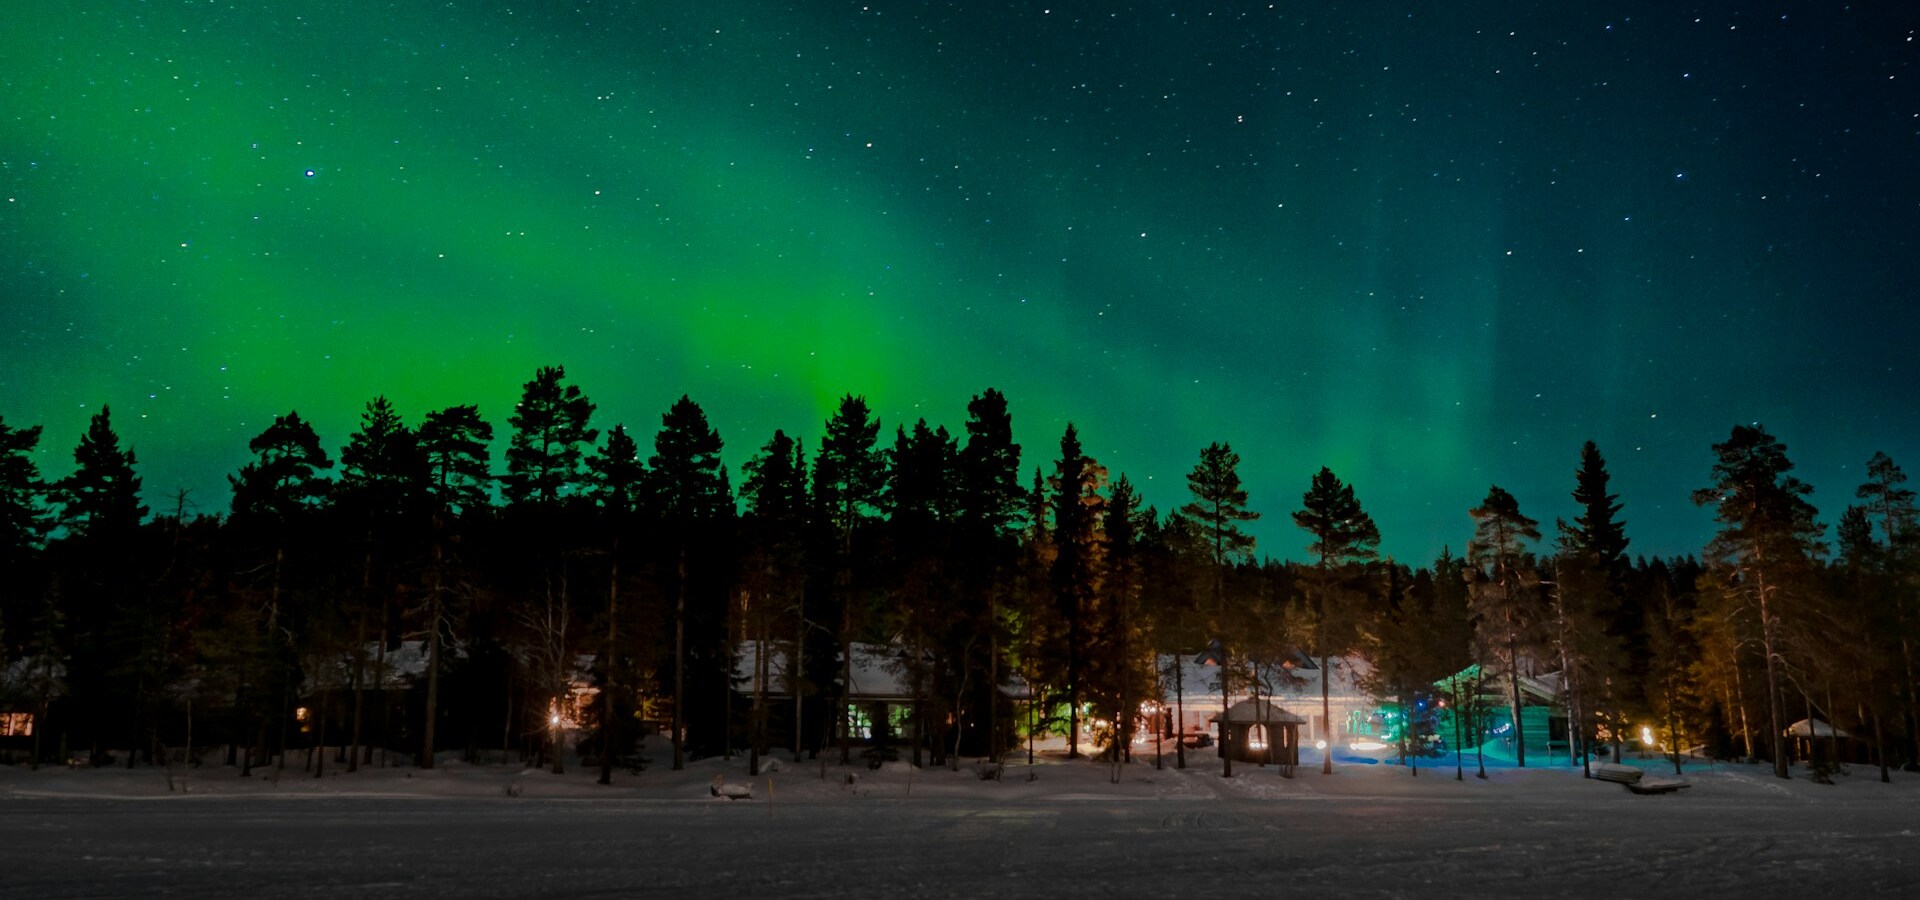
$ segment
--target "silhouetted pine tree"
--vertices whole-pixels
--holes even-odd
[[[749,774],[759,775],[759,758],[770,749],[768,693],[773,672],[771,653],[777,647],[785,647],[785,671],[780,673],[793,699],[791,748],[796,764],[803,753],[806,684],[805,657],[808,631],[805,615],[805,590],[811,501],[807,491],[807,467],[801,443],[777,429],[771,439],[743,467],[742,496],[747,505],[742,531],[744,548],[741,573],[747,595],[750,638],[755,641],[755,688]]]
[[[633,542],[642,515],[650,511],[649,475],[639,456],[639,446],[621,424],[609,430],[605,445],[585,463],[590,473],[588,493],[595,505],[594,518],[608,564],[607,607],[605,611],[606,641],[596,660],[601,703],[596,722],[601,753],[599,784],[610,784],[616,757],[627,752],[632,742],[631,707],[621,689],[622,674],[631,682],[631,653],[623,655],[618,636],[621,617],[621,566],[624,546]]]
[[[843,396],[834,416],[826,422],[826,433],[814,463],[813,497],[834,541],[833,602],[837,605],[840,676],[832,722],[840,744],[840,764],[851,762],[851,743],[848,694],[851,678],[851,646],[858,628],[866,624],[870,612],[859,596],[865,580],[856,566],[855,546],[880,511],[886,484],[886,459],[876,445],[881,422],[871,416],[863,397]]]
[[[233,494],[231,524],[255,543],[249,555],[264,559],[265,585],[253,584],[249,595],[258,599],[266,645],[277,662],[278,720],[275,744],[279,769],[285,767],[291,709],[300,676],[298,663],[305,641],[317,635],[307,630],[309,609],[303,604],[286,602],[304,585],[289,576],[288,554],[297,550],[310,557],[314,513],[327,496],[331,485],[318,473],[333,466],[313,428],[294,411],[279,417],[247,445],[256,457],[229,479]]]
[[[1596,444],[1589,440],[1582,447],[1573,498],[1582,511],[1572,522],[1558,521],[1559,546],[1551,589],[1552,629],[1566,693],[1573,748],[1585,759],[1589,725],[1597,708],[1607,710],[1611,721],[1625,721],[1624,710],[1636,697],[1659,693],[1668,710],[1678,701],[1670,678],[1659,682],[1633,676],[1651,676],[1654,668],[1638,603],[1629,617],[1624,608],[1628,570],[1624,524],[1616,518],[1622,507],[1608,489],[1610,476]],[[1636,660],[1628,658],[1626,650],[1629,642],[1643,651]]]
[[[956,552],[963,563],[958,574],[961,592],[958,634],[968,635],[968,645],[961,648],[961,671],[967,674],[972,691],[962,702],[962,713],[987,722],[984,750],[990,760],[998,762],[1008,743],[1000,703],[1006,653],[1011,637],[1006,617],[1016,603],[1020,529],[1027,497],[1019,482],[1021,446],[1012,440],[1012,421],[1004,395],[989,388],[968,402],[967,440],[959,455],[957,494],[959,517]],[[972,636],[985,636],[984,652]]]
[[[664,414],[648,466],[654,485],[654,503],[671,551],[675,603],[674,680],[674,770],[682,769],[687,745],[702,755],[727,750],[733,648],[729,642],[728,611],[733,572],[732,555],[734,503],[727,472],[720,460],[722,441],[699,406],[684,395]]]
[[[44,594],[45,586],[39,563],[52,522],[47,503],[47,486],[41,479],[33,456],[43,429],[39,425],[13,429],[0,417],[0,667],[14,661]]]
[[[406,426],[384,395],[368,401],[360,426],[340,453],[342,476],[332,498],[346,526],[361,529],[357,590],[351,612],[354,635],[350,652],[352,705],[347,771],[356,771],[372,748],[363,744],[366,671],[370,662],[369,629],[383,644],[375,655],[384,660],[385,623],[399,564],[418,547],[413,534],[425,497],[427,463],[417,434]]]
[[[1916,510],[1914,491],[1903,486],[1908,479],[1903,470],[1885,452],[1876,452],[1867,463],[1868,480],[1857,488],[1855,494],[1869,523],[1879,531],[1879,568],[1890,593],[1893,615],[1891,633],[1898,644],[1901,712],[1907,738],[1905,756],[1910,765],[1920,758],[1920,678],[1916,674],[1916,643],[1920,643],[1920,607],[1916,602],[1916,587],[1920,585],[1920,510]]]
[[[577,386],[564,383],[564,367],[552,366],[539,368],[532,379],[523,386],[523,393],[509,421],[513,431],[506,455],[507,473],[501,478],[503,495],[511,507],[531,504],[554,505],[582,489],[581,461],[599,433],[588,425],[595,408]]]
[[[1811,590],[1812,559],[1818,548],[1814,508],[1805,498],[1812,488],[1787,473],[1793,468],[1784,445],[1758,425],[1735,426],[1728,440],[1714,445],[1713,485],[1694,492],[1694,503],[1713,506],[1722,528],[1707,548],[1707,556],[1738,616],[1755,621],[1762,658],[1774,771],[1779,778],[1789,777],[1783,730],[1787,725],[1782,702],[1784,653],[1810,624],[1805,617]]]
[[[481,511],[487,508],[491,481],[489,445],[493,438],[493,427],[481,417],[476,405],[459,405],[426,414],[418,434],[418,443],[426,465],[424,489],[437,513],[442,516],[458,516]]]
[[[1079,757],[1080,719],[1087,650],[1088,625],[1098,600],[1101,549],[1098,530],[1105,503],[1099,492],[1105,483],[1105,469],[1084,453],[1075,427],[1069,422],[1060,443],[1060,453],[1050,485],[1052,489],[1052,543],[1054,554],[1050,573],[1053,592],[1051,659],[1055,678],[1048,679],[1061,686],[1068,706],[1069,757]]]
[[[1241,458],[1225,443],[1216,442],[1201,451],[1200,460],[1187,477],[1189,490],[1195,499],[1182,507],[1181,512],[1194,521],[1210,545],[1213,567],[1213,600],[1214,630],[1221,647],[1221,685],[1223,701],[1221,752],[1224,776],[1232,777],[1232,756],[1231,731],[1225,719],[1225,708],[1232,704],[1230,679],[1234,653],[1232,631],[1238,616],[1229,607],[1226,583],[1228,564],[1251,554],[1254,543],[1253,537],[1240,528],[1240,523],[1257,520],[1260,514],[1247,509],[1248,497],[1236,470]]]
[[[1088,692],[1112,726],[1106,751],[1113,765],[1109,779],[1118,784],[1121,764],[1128,761],[1140,703],[1152,696],[1156,682],[1152,649],[1145,637],[1147,623],[1141,610],[1145,579],[1141,537],[1142,528],[1151,521],[1151,511],[1142,512],[1133,484],[1123,474],[1111,485],[1101,525],[1103,572],[1100,582],[1099,615],[1090,642]]]
[[[1322,466],[1303,496],[1303,508],[1293,513],[1293,522],[1314,537],[1307,549],[1317,557],[1308,593],[1314,602],[1312,613],[1314,646],[1319,656],[1323,722],[1328,726],[1329,749],[1323,756],[1322,774],[1332,774],[1332,746],[1329,684],[1332,672],[1329,666],[1331,652],[1344,652],[1353,641],[1356,613],[1366,599],[1364,567],[1377,559],[1378,527],[1357,501],[1353,490],[1327,468]]]
[[[574,660],[571,587],[572,558],[581,537],[567,529],[578,522],[565,512],[586,488],[582,459],[599,434],[589,425],[595,408],[577,386],[565,383],[564,367],[542,366],[525,386],[509,422],[513,430],[506,454],[507,470],[501,481],[510,533],[532,551],[541,583],[531,588],[542,598],[538,605],[522,604],[520,621],[532,642],[537,690],[544,693],[554,772],[564,771],[565,733]],[[437,596],[444,592],[444,580],[437,576],[430,590]]]
[[[1469,510],[1477,529],[1468,549],[1468,561],[1481,570],[1484,579],[1473,594],[1484,642],[1495,650],[1508,678],[1516,764],[1525,767],[1525,747],[1519,682],[1522,654],[1529,650],[1534,632],[1540,627],[1541,611],[1533,590],[1539,579],[1527,565],[1526,542],[1541,539],[1537,521],[1523,515],[1513,495],[1494,485],[1480,507]]]
[[[946,653],[946,641],[957,627],[958,599],[949,564],[957,509],[957,446],[944,427],[932,430],[922,418],[911,429],[897,428],[886,500],[892,602],[882,617],[889,631],[905,639],[906,653],[895,663],[903,669],[914,695],[912,712],[915,738],[911,750],[912,764],[920,766],[923,747],[932,736],[939,757],[950,718],[958,730],[965,724],[957,717],[964,673],[956,665],[966,656]],[[939,709],[929,715],[929,694],[939,698]],[[929,732],[928,722],[942,723]]]
[[[457,405],[427,413],[416,438],[424,470],[421,490],[425,495],[430,525],[430,549],[424,574],[426,589],[415,612],[420,619],[427,649],[427,687],[421,734],[423,748],[438,747],[439,683],[445,665],[442,643],[451,626],[448,584],[449,573],[464,570],[456,549],[474,521],[490,512],[490,444],[494,431],[475,405]],[[385,678],[388,617],[383,613],[380,639],[376,649],[376,678]],[[433,751],[426,750],[420,760],[425,767],[432,767]],[[511,695],[511,654],[502,654],[509,670],[508,690]],[[518,729],[507,723],[510,732]]]

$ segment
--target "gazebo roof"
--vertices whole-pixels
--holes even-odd
[[[1812,720],[1803,719],[1793,723],[1784,730],[1788,736],[1799,737],[1815,737],[1824,738],[1831,737],[1846,738],[1850,736],[1844,729],[1838,729],[1824,721],[1816,719]]]
[[[1262,700],[1257,703],[1251,699],[1245,699],[1232,705],[1226,712],[1227,721],[1236,724],[1305,724],[1306,719],[1296,714],[1291,713],[1267,700]],[[1218,714],[1209,717],[1208,721],[1219,721],[1222,717]]]

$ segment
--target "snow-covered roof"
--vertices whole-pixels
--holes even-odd
[[[1811,720],[1803,719],[1793,723],[1786,728],[1784,733],[1789,736],[1798,737],[1817,737],[1824,738],[1831,737],[1846,738],[1850,736],[1844,729],[1838,729],[1824,721],[1816,719]]]
[[[1274,698],[1281,704],[1302,704],[1309,700],[1317,704],[1321,695],[1321,670],[1316,659],[1309,660],[1303,657],[1282,665],[1262,667],[1260,673],[1260,693]],[[1358,656],[1329,657],[1328,696],[1333,701],[1359,701],[1367,699],[1367,693],[1359,685],[1371,674],[1371,665]],[[1220,668],[1217,664],[1195,662],[1204,654],[1190,653],[1180,657],[1181,696],[1188,701],[1212,699],[1217,703],[1221,695]],[[1159,658],[1160,670],[1163,674],[1162,701],[1171,702],[1175,696],[1174,675],[1175,657],[1168,655]],[[1235,695],[1242,695],[1251,689],[1244,675],[1233,679],[1230,685]]]
[[[913,699],[914,687],[909,665],[909,649],[898,645],[856,642],[851,645],[852,656],[850,700],[906,702]],[[750,694],[757,690],[757,656],[759,643],[746,640],[738,645],[735,657],[735,676],[741,683],[739,691]],[[788,663],[785,648],[770,644],[767,648],[769,670],[767,692],[770,696],[788,697],[792,695],[787,678]],[[1002,688],[1003,695],[1013,699],[1024,699],[1030,691],[1024,681],[1013,675]],[[923,688],[931,691],[930,681]]]
[[[1307,720],[1303,717],[1263,699],[1257,703],[1249,698],[1233,704],[1225,713],[1227,720],[1234,723],[1287,724],[1305,724]],[[1222,717],[1219,713],[1209,717],[1208,721],[1217,721]]]
[[[852,654],[850,700],[910,700],[913,696],[912,680],[908,672],[904,649],[885,644],[855,643],[851,646]],[[791,696],[787,675],[789,666],[785,650],[777,646],[768,646],[768,695]],[[740,691],[751,693],[757,691],[757,663],[760,644],[756,642],[742,642],[736,654],[736,677],[745,681]]]
[[[366,688],[396,690],[407,688],[415,678],[423,677],[426,671],[426,640],[402,640],[396,648],[388,650],[382,658],[376,641],[362,647],[362,679]],[[356,655],[350,650],[320,661],[309,669],[305,688],[309,693],[321,690],[342,690],[351,688]],[[463,655],[463,651],[453,642],[448,642],[442,646],[449,657]],[[378,669],[384,664],[384,680]]]

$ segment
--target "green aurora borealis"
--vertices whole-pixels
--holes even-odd
[[[889,430],[921,416],[959,431],[968,397],[989,386],[1009,395],[1027,469],[1049,463],[1070,419],[1103,464],[1130,475],[1162,510],[1186,500],[1183,476],[1207,441],[1229,440],[1241,454],[1264,554],[1299,557],[1303,539],[1286,520],[1320,464],[1353,483],[1394,553],[1423,560],[1469,536],[1467,510],[1498,482],[1544,523],[1568,514],[1578,446],[1591,437],[1608,457],[1638,552],[1691,553],[1712,526],[1687,500],[1733,422],[1761,421],[1786,442],[1831,522],[1877,449],[1920,467],[1920,418],[1912,414],[1920,221],[1920,14],[1908,4],[1756,4],[1739,13],[1632,4],[1105,4],[715,3],[439,4],[46,3],[9,7],[0,45],[0,413],[10,425],[44,424],[42,474],[64,476],[87,416],[108,402],[159,510],[183,487],[202,511],[226,510],[225,478],[273,415],[297,408],[337,453],[369,398],[384,393],[408,416],[471,401],[499,428],[535,367],[559,363],[599,406],[594,423],[650,433],[682,392],[702,403],[738,465],[778,427],[814,443],[837,397],[865,393]]]

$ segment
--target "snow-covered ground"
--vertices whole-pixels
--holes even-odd
[[[1804,776],[1780,781],[1762,766],[1690,763],[1683,793],[1643,797],[1561,765],[1521,770],[1495,762],[1481,780],[1469,755],[1464,779],[1455,781],[1452,759],[1426,761],[1417,777],[1397,765],[1341,762],[1329,777],[1310,764],[1286,779],[1276,769],[1237,764],[1230,780],[1210,752],[1193,753],[1187,770],[1153,767],[1151,752],[1112,780],[1108,764],[1065,760],[1052,748],[1029,767],[1022,753],[997,780],[983,780],[973,760],[956,772],[892,763],[878,770],[782,760],[775,771],[748,778],[745,758],[697,760],[678,773],[658,764],[637,775],[616,769],[613,786],[595,785],[596,769],[575,764],[566,774],[450,761],[433,770],[329,767],[325,776],[207,766],[176,775],[173,791],[157,768],[0,770],[0,895],[44,897],[150,895],[224,896],[341,893],[348,895],[975,896],[1073,895],[1250,896],[1305,890],[1328,896],[1592,895],[1655,896],[1803,891],[1920,894],[1920,775],[1895,772],[1891,785],[1863,765],[1823,786]],[[715,779],[752,789],[752,799],[731,801],[711,795]],[[1630,758],[1653,776],[1673,777],[1670,763]]]

